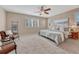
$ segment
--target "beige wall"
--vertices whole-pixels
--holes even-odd
[[[6,29],[11,29],[11,21],[18,21],[19,25],[18,23],[19,27],[18,25],[19,31],[19,33],[22,34],[27,34],[38,33],[40,29],[44,29],[47,28],[47,24],[45,23],[47,23],[47,19],[45,18],[38,17],[34,16],[21,14],[9,12],[7,12],[7,20]],[[40,21],[39,20],[40,24],[40,27],[38,28],[28,28],[25,26],[25,22],[28,18],[35,19],[39,19]]]
[[[0,31],[5,30],[5,29],[6,17],[5,11],[1,8],[0,9]]]

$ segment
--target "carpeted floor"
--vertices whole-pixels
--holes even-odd
[[[61,48],[67,51],[69,52],[67,53],[70,53],[79,54],[79,38],[78,40],[70,39],[66,39],[68,40],[64,40],[66,41],[62,43],[58,46]]]
[[[41,35],[35,34],[33,35],[28,35],[20,36],[20,37],[19,41],[18,39],[15,40],[17,44],[17,50],[18,54],[60,54],[73,53],[79,53],[79,40],[75,40],[69,39],[66,40],[58,46],[55,46],[57,45],[53,42],[45,38],[40,36]]]
[[[36,34],[33,35],[29,35],[23,36],[20,37],[20,40],[16,40],[17,46],[17,50],[18,54],[61,54],[59,53],[64,54],[68,52],[63,49],[56,46],[55,43],[54,43],[51,41]]]

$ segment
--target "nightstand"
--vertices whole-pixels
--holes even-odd
[[[77,40],[79,37],[79,32],[69,32],[72,34],[68,36],[70,37],[68,38],[71,38],[75,40]]]

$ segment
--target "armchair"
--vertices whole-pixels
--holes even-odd
[[[9,37],[9,35],[6,35],[5,31],[0,31],[0,35],[1,39],[0,41],[2,42],[2,46],[0,46],[1,50],[0,48],[0,54],[5,54],[10,52],[14,50],[15,50],[15,54],[16,53],[18,52],[16,50],[17,46],[14,40],[14,37]],[[7,43],[6,44],[6,42],[7,42]],[[5,43],[5,44],[4,45],[4,43]]]

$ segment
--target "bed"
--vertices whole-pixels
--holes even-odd
[[[52,30],[46,29],[44,30],[40,30],[40,35],[50,39],[54,41],[55,41],[55,42],[57,45],[64,41],[65,39],[64,32],[56,30]]]

